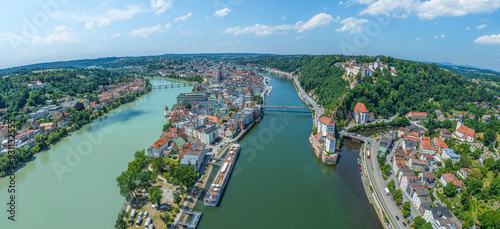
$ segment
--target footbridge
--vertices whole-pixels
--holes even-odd
[[[152,86],[152,89],[170,88],[179,87],[185,87],[194,86],[194,84],[188,83],[181,83],[177,84],[170,84],[160,85],[156,85]]]

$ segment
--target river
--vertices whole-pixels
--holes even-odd
[[[312,127],[312,119],[310,113],[274,112],[268,111],[261,122],[251,130],[241,142],[242,150],[231,177],[218,207],[205,207],[200,200],[194,210],[203,212],[198,229],[257,228],[382,228],[368,200],[361,183],[357,161],[360,144],[346,140],[341,149],[339,163],[335,168],[325,165],[315,156],[308,140]],[[304,106],[296,94],[292,81],[279,77],[272,76],[269,84],[274,88],[265,105],[279,105]]]
[[[130,103],[123,105],[99,119],[75,132],[52,147],[48,151],[38,154],[36,159],[16,172],[16,222],[7,219],[7,203],[10,195],[7,190],[9,179],[1,179],[0,184],[0,228],[24,229],[29,228],[45,229],[64,228],[113,228],[118,213],[124,202],[124,198],[119,195],[119,191],[115,179],[122,171],[126,170],[127,165],[133,158],[134,152],[148,147],[160,136],[165,119],[163,115],[164,105],[170,106],[175,103],[177,94],[192,91],[188,86],[183,88],[155,89],[149,94],[145,95]],[[167,82],[162,79],[151,79],[152,85],[158,85]]]

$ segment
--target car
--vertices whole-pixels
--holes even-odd
[[[148,211],[145,211],[144,216],[145,219],[149,214]]]
[[[405,222],[403,222],[403,226],[406,227],[407,226]]]
[[[155,205],[150,206],[154,209],[158,210],[158,207]]]
[[[141,211],[138,216],[138,218],[141,218],[143,216],[143,212]]]
[[[399,220],[399,217],[397,216],[394,217],[398,220]]]
[[[162,210],[167,208],[167,206],[168,205],[164,204],[160,206],[160,210],[161,208]]]

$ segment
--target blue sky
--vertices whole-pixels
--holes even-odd
[[[344,1],[240,0],[102,0],[98,1],[44,0],[2,0],[0,4],[2,24],[0,28],[0,68],[52,61],[117,56],[135,56],[171,53],[198,53],[241,52],[287,54],[343,54],[388,55],[399,58],[421,61],[446,62],[471,65],[500,71],[500,0],[352,0]]]

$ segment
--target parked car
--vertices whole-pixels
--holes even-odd
[[[143,218],[144,216],[144,218],[148,217],[149,214],[148,211],[145,211]]]
[[[162,210],[167,208],[167,205],[165,204],[162,205],[158,208],[162,209]]]
[[[143,216],[143,212],[141,211],[138,216],[138,218],[141,218]]]
[[[154,209],[158,210],[158,207],[155,205],[150,206]]]

